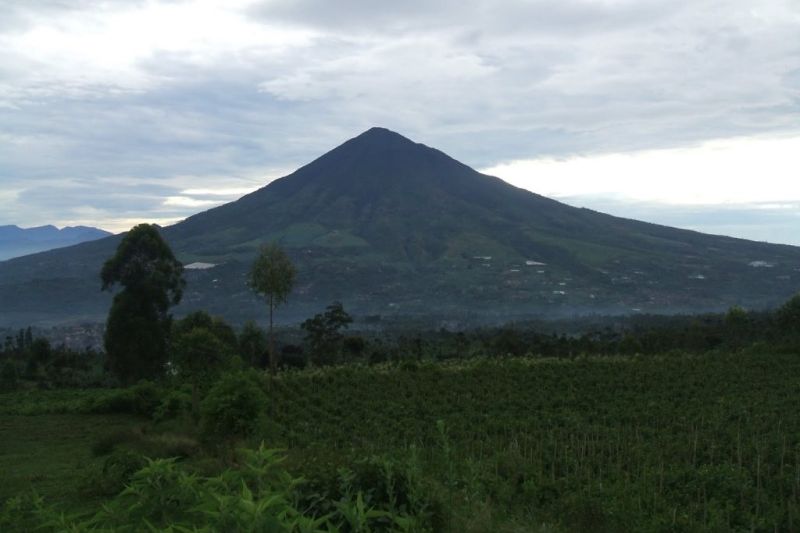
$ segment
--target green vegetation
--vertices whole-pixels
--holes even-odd
[[[293,338],[305,333],[303,345],[282,341],[283,365],[280,373],[272,356],[269,377],[256,369],[264,363],[265,334],[252,322],[238,333],[222,319],[198,311],[173,324],[166,315],[169,291],[180,291],[179,267],[166,266],[165,275],[131,277],[149,290],[133,297],[163,314],[156,325],[164,353],[109,354],[108,365],[123,384],[143,375],[153,378],[118,389],[100,365],[101,355],[54,348],[28,328],[8,337],[0,354],[0,466],[6,474],[0,518],[1,531],[266,531],[313,532],[442,531],[446,532],[795,531],[800,523],[800,412],[796,409],[800,359],[800,297],[793,298],[774,312],[750,312],[735,306],[725,314],[688,317],[648,317],[567,334],[537,330],[532,324],[460,332],[426,331],[341,333],[353,320],[338,301],[304,322]],[[294,277],[290,261],[273,245],[253,268],[252,285],[269,298],[270,308],[286,299]],[[125,274],[162,271],[142,265],[153,254],[135,252],[113,269]],[[140,324],[141,315],[120,315],[120,323]],[[126,376],[125,365],[142,366]]]
[[[287,255],[276,243],[262,246],[252,266],[250,273],[250,285],[255,292],[264,296],[267,300],[269,311],[269,355],[270,371],[274,376],[277,366],[275,355],[274,340],[273,315],[274,309],[286,301],[294,283],[296,271]]]
[[[182,266],[174,257],[171,250],[161,237],[156,227],[148,224],[141,224],[131,229],[121,241],[114,256],[107,260],[103,266],[101,274],[103,290],[110,290],[117,284],[122,285],[122,291],[115,295],[107,320],[105,342],[109,367],[120,380],[127,383],[160,375],[167,360],[167,345],[170,323],[168,308],[180,302],[185,282],[182,277]]]
[[[324,313],[318,314],[302,323],[301,327],[306,333],[305,339],[310,348],[312,358],[315,364],[330,364],[338,362],[341,354],[345,338],[340,331],[352,322],[352,318],[343,308],[341,302],[334,302],[326,308]]]
[[[70,414],[104,411],[110,407],[132,413],[153,412],[153,393],[168,403],[169,390],[145,384],[121,391],[68,393],[6,393],[0,403],[23,415],[2,414],[3,469],[17,469],[9,485],[4,516],[19,528],[53,517],[57,508],[84,511],[73,523],[107,527],[136,524],[203,526],[203,508],[211,525],[238,519],[237,527],[252,527],[266,516],[287,521],[277,530],[302,530],[290,520],[311,521],[322,531],[335,526],[339,531],[402,530],[409,523],[412,531],[529,531],[534,523],[541,531],[791,531],[800,519],[800,419],[795,403],[800,360],[797,355],[747,351],[725,354],[572,358],[484,358],[436,363],[412,360],[369,366],[354,364],[279,373],[269,397],[266,378],[250,374],[226,374],[204,398],[200,428],[168,416],[158,423],[127,415]],[[112,488],[118,475],[131,487],[118,495],[103,495],[118,522],[95,506],[92,513],[70,493],[79,488],[71,477],[80,469],[93,472]],[[249,462],[260,441],[285,452],[263,459],[283,482],[252,479]],[[155,461],[138,473],[136,458],[146,449],[151,457],[185,457],[179,461]],[[40,511],[33,511],[25,489],[29,485],[46,497]],[[102,462],[91,457],[91,450],[109,453]],[[29,440],[39,439],[36,450],[28,450]],[[89,435],[78,436],[88,425],[95,428]],[[210,509],[210,500],[228,503]],[[67,410],[61,415],[35,414]],[[353,526],[361,520],[369,529]]]

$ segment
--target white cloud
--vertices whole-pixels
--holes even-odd
[[[181,191],[181,195],[213,196],[240,196],[252,192],[259,187],[247,187],[245,188],[209,188],[187,189]]]
[[[214,1],[194,0],[181,2],[159,2],[121,3],[117,9],[97,9],[92,4],[85,9],[64,11],[60,13],[28,11],[28,28],[0,35],[0,56],[11,79],[0,85],[0,95],[7,105],[13,105],[16,99],[28,100],[60,94],[76,97],[99,96],[122,91],[145,91],[161,83],[175,81],[168,73],[156,72],[147,68],[146,62],[159,54],[180,57],[182,62],[195,68],[210,68],[222,62],[237,61],[239,53],[247,50],[279,55],[293,47],[306,45],[314,35],[313,31],[276,27],[268,27],[248,20],[241,11],[250,1]]]
[[[674,204],[760,204],[757,209],[777,209],[795,206],[783,203],[790,200],[800,201],[800,181],[797,174],[797,159],[800,152],[800,134],[786,137],[743,138],[709,141],[690,147],[613,154],[518,160],[486,168],[483,172],[497,176],[515,185],[544,195],[556,197],[602,196],[624,200],[644,201]]]
[[[183,196],[169,196],[164,200],[163,205],[168,206],[201,208],[208,208],[223,203],[222,201],[210,200],[201,200],[194,198]]]

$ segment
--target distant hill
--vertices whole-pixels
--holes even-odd
[[[704,234],[636,221],[572,207],[482,174],[440,152],[382,128],[372,128],[298,170],[234,202],[198,214],[162,230],[181,261],[192,266],[181,312],[202,307],[236,322],[262,317],[265,308],[246,287],[246,273],[260,243],[278,241],[295,261],[299,271],[296,289],[279,315],[282,320],[300,320],[320,310],[334,299],[343,301],[346,309],[361,315],[415,315],[500,321],[533,316],[565,316],[590,313],[677,312],[723,309],[735,304],[759,308],[783,302],[800,288],[800,248]],[[110,298],[99,292],[98,273],[103,260],[112,254],[120,236],[0,263],[0,321],[63,321],[72,318],[104,318]]]
[[[12,258],[49,250],[73,245],[110,236],[111,233],[97,228],[82,226],[58,228],[52,225],[48,225],[29,228],[21,228],[15,225],[0,226],[0,261]]]

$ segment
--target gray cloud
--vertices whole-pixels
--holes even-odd
[[[0,223],[39,224],[74,219],[74,204],[97,210],[98,225],[118,212],[134,218],[153,212],[183,217],[191,207],[165,209],[162,202],[185,188],[252,187],[305,162],[372,125],[382,125],[439,148],[473,166],[484,167],[514,159],[674,147],[716,138],[796,131],[800,120],[800,5],[768,0],[754,7],[751,2],[669,0],[605,2],[579,0],[491,2],[482,0],[427,2],[272,0],[229,11],[241,32],[205,36],[221,44],[211,51],[193,42],[177,47],[169,34],[143,52],[94,56],[92,42],[75,57],[63,56],[46,40],[31,48],[22,38],[35,28],[89,35],[120,10],[146,9],[153,4],[136,0],[117,2],[7,1],[0,8],[0,186]],[[272,36],[289,30],[309,35],[284,44],[271,41]],[[191,28],[194,5],[188,0],[169,4],[187,9],[186,25]]]

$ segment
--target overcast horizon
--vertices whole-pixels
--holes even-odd
[[[0,7],[0,225],[90,225],[117,232],[143,221],[167,224],[238,197],[292,171],[372,126],[382,126],[445,152],[468,165],[520,187],[576,205],[623,216],[705,232],[800,246],[800,180],[795,176],[800,145],[800,3],[789,1],[561,1],[557,2],[413,1],[390,6],[361,0],[330,3],[318,0],[226,1],[11,1]]]

